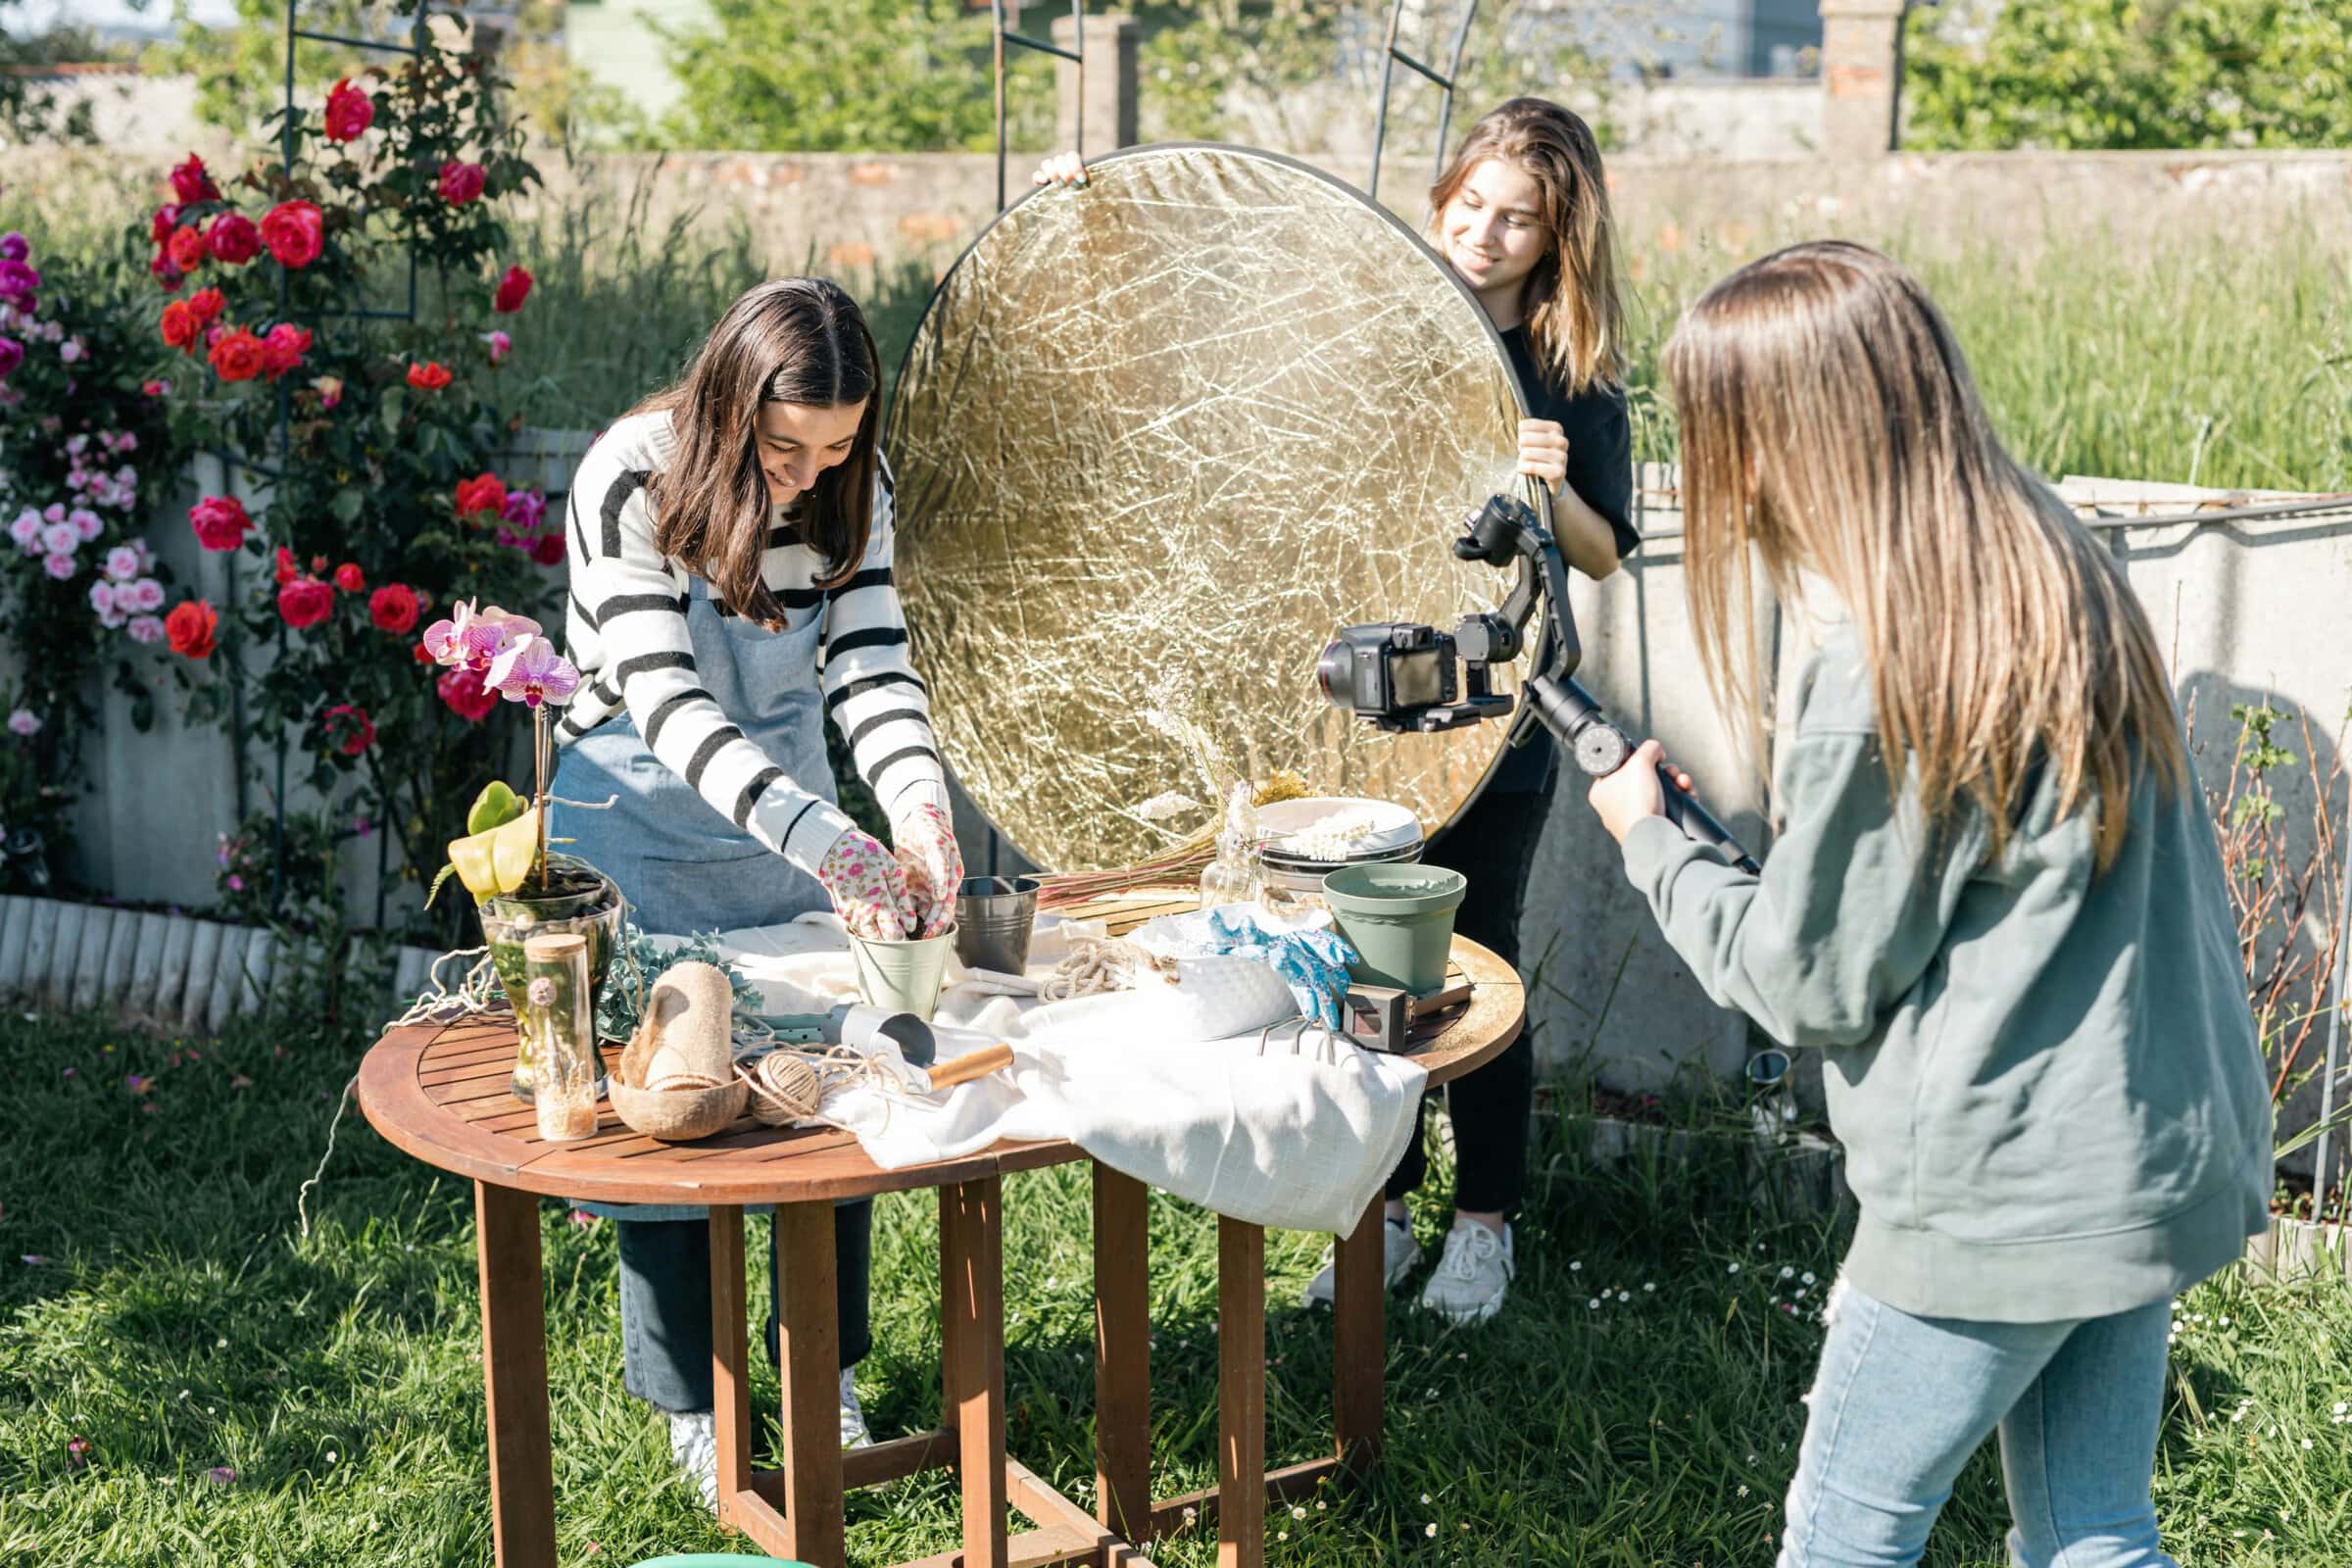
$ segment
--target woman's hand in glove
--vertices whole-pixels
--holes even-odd
[[[817,871],[817,878],[826,891],[850,934],[871,940],[905,940],[909,934],[908,917],[913,911],[904,871],[890,851],[871,836],[853,828],[839,836]]]
[[[911,908],[919,920],[918,934],[932,937],[946,930],[954,923],[956,897],[964,872],[951,817],[942,808],[927,804],[914,808],[894,825],[897,861],[904,872]]]

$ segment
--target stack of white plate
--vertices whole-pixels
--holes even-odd
[[[1407,808],[1392,803],[1363,798],[1306,798],[1259,807],[1255,817],[1267,881],[1298,892],[1319,893],[1323,876],[1349,864],[1418,861],[1425,842],[1419,819]]]

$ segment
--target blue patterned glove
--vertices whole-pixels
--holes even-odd
[[[1342,1026],[1341,1000],[1348,985],[1348,965],[1357,957],[1349,944],[1329,929],[1279,931],[1267,928],[1247,906],[1235,905],[1217,907],[1207,914],[1211,947],[1214,952],[1259,961],[1273,968],[1291,990],[1301,1015],[1336,1030]]]

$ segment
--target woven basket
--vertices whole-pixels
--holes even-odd
[[[664,1142],[687,1142],[709,1137],[725,1130],[746,1108],[750,1086],[739,1079],[719,1088],[653,1090],[630,1087],[614,1075],[609,1083],[609,1100],[621,1122],[639,1134]]]

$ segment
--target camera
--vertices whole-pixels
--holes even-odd
[[[1623,766],[1634,750],[1632,742],[1573,677],[1583,658],[1567,591],[1566,568],[1553,536],[1536,511],[1512,496],[1496,494],[1464,520],[1452,548],[1457,559],[1503,568],[1523,564],[1504,601],[1495,611],[1464,616],[1450,636],[1427,624],[1376,622],[1342,627],[1317,661],[1317,682],[1328,701],[1389,733],[1431,733],[1518,713],[1511,744],[1523,744],[1539,724],[1562,742],[1578,767],[1592,777],[1605,777]],[[1720,850],[1733,864],[1754,873],[1758,865],[1723,826],[1660,767],[1660,786],[1665,813],[1688,837]],[[1540,650],[1526,680],[1527,705],[1493,689],[1493,670],[1517,659],[1529,646],[1528,627],[1539,605],[1548,605]]]
[[[1317,679],[1323,693],[1334,705],[1366,715],[1404,715],[1453,703],[1457,696],[1457,647],[1454,638],[1425,624],[1372,623],[1344,627],[1324,651],[1317,663]]]

